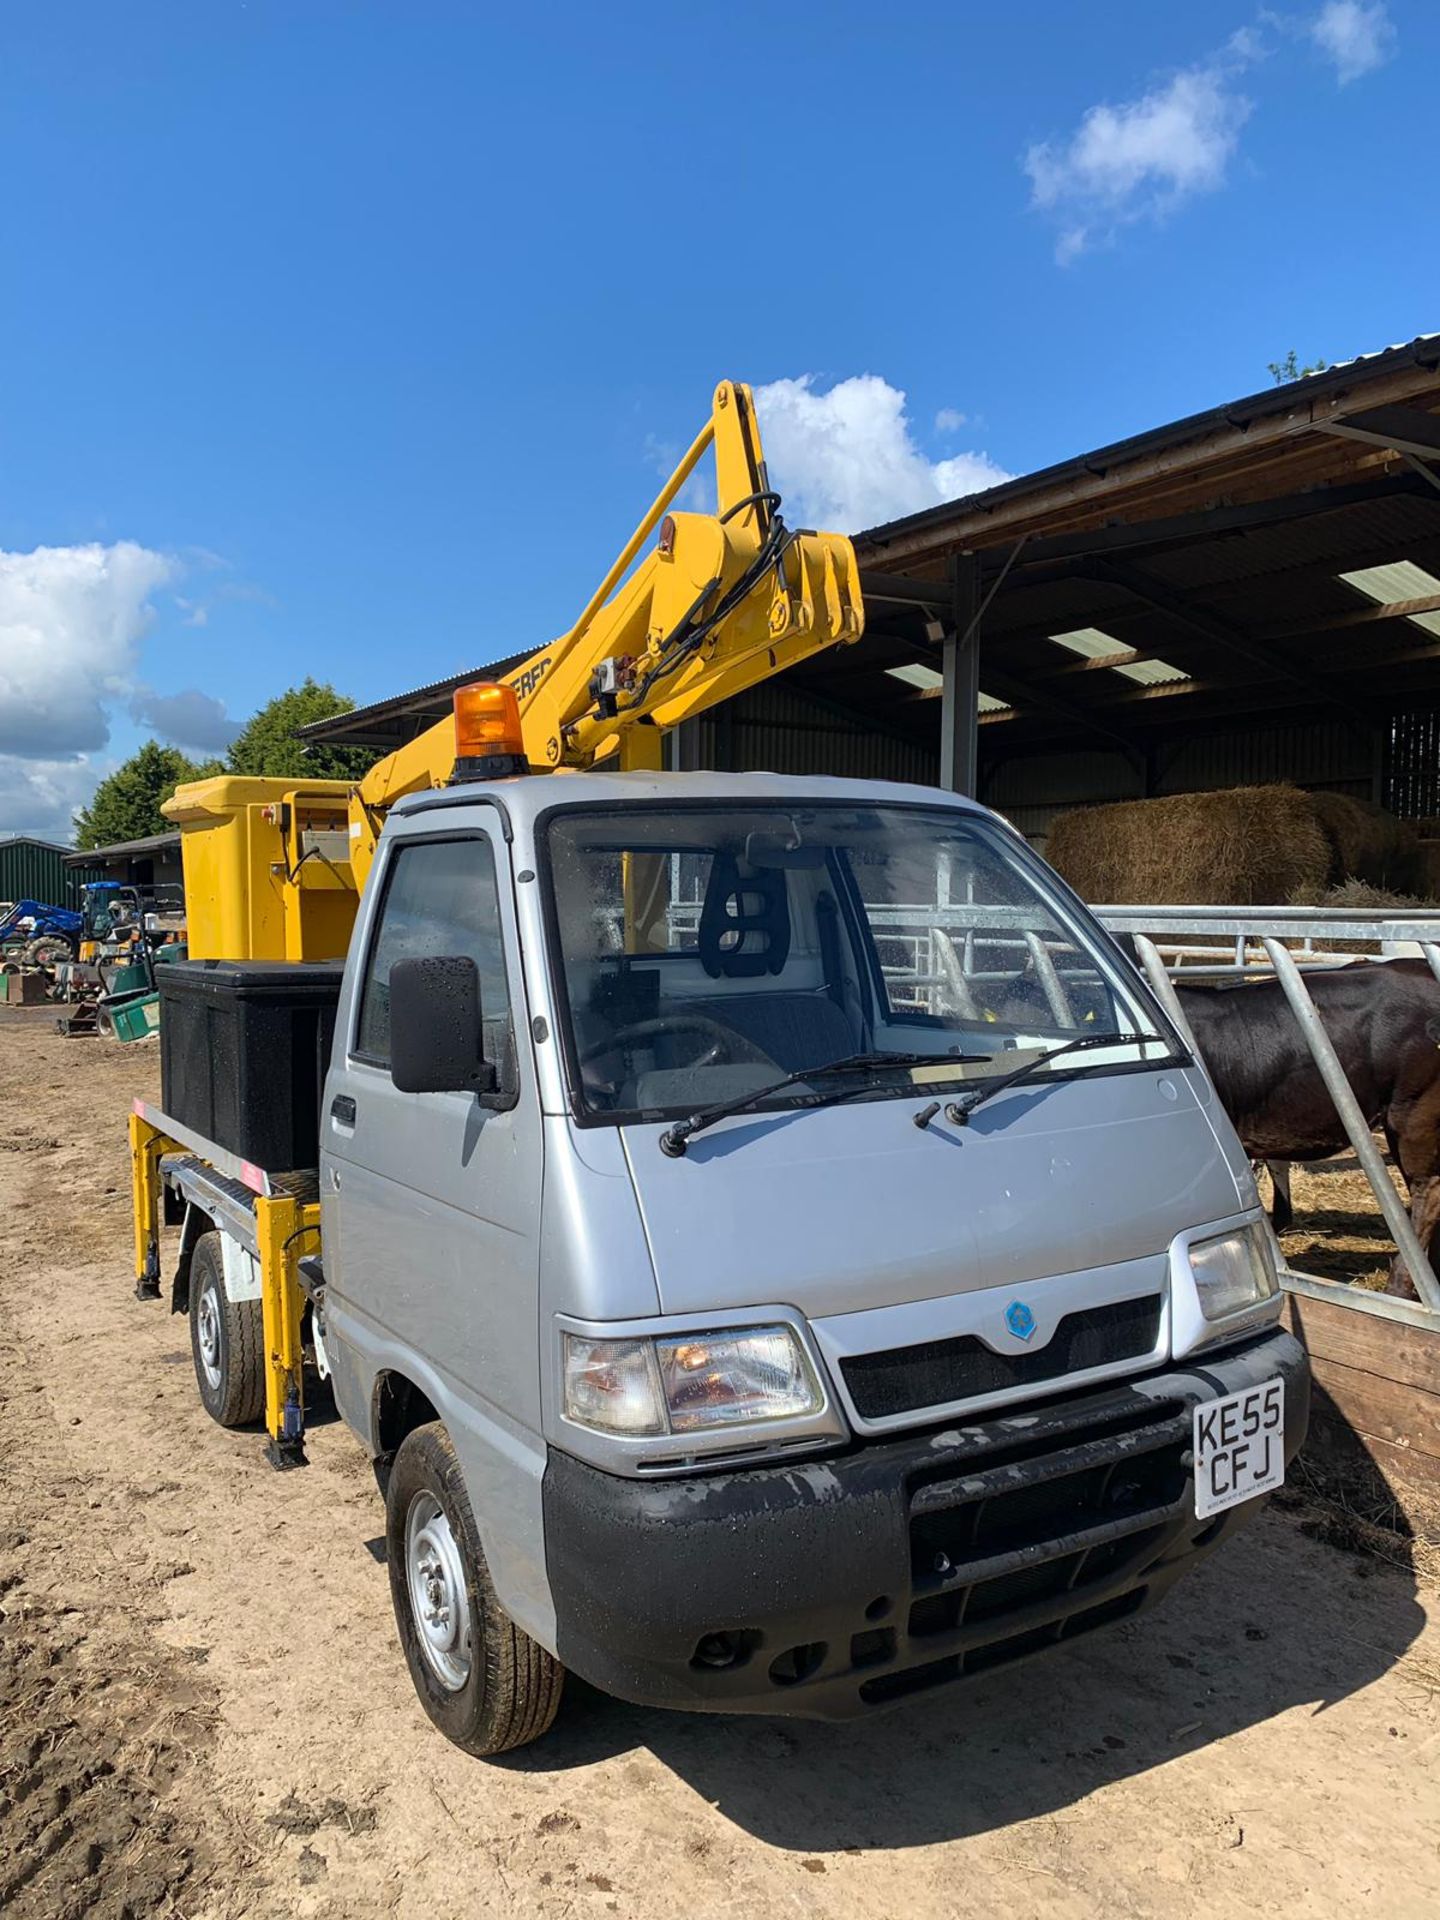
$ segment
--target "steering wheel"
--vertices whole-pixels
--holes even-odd
[[[771,1057],[740,1033],[707,1015],[677,1012],[632,1022],[581,1049],[579,1060],[582,1068],[609,1052],[663,1037],[669,1037],[688,1032],[709,1038],[710,1044],[686,1066],[698,1068],[722,1063],[776,1065]]]

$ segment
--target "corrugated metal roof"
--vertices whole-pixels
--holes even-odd
[[[455,690],[476,680],[501,678],[528,659],[536,649],[529,649],[361,708],[357,708],[299,728],[296,737],[306,741],[331,741],[392,747],[402,744],[446,713]]]
[[[1394,604],[1440,592],[1440,580],[1408,559],[1343,573],[1337,577],[1377,604]],[[1406,623],[1440,636],[1440,611],[1406,615]]]
[[[181,834],[179,829],[86,850],[82,853],[67,852],[67,864],[73,865],[86,862],[94,862],[117,858],[140,857],[162,851],[181,848]]]
[[[0,832],[0,847],[13,847],[19,845],[26,845],[64,854],[72,852],[73,848],[66,844],[53,842],[37,836],[20,832]]]
[[[970,495],[865,530],[856,536],[858,544],[883,548],[886,543],[955,517],[957,508],[984,509],[1040,492],[1069,476],[1087,475],[1099,480],[1138,458],[1206,437],[1226,427],[1246,427],[1266,417],[1290,413],[1302,389],[1308,401],[1325,392],[1352,388],[1356,369],[1364,368],[1367,378],[1390,373],[1411,364],[1433,368],[1440,363],[1440,333],[1418,334],[1412,341],[1354,357],[1292,382],[1280,384],[1106,445]]]
[[[1348,359],[1335,362],[1313,373],[1303,374],[1293,385],[1299,385],[1305,380],[1319,377],[1322,373],[1339,371],[1385,357],[1402,353],[1409,347],[1440,341],[1440,333],[1433,332],[1419,335],[1411,342],[1395,343],[1368,353],[1357,354]]]

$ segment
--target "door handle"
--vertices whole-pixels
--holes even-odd
[[[356,1125],[357,1111],[355,1098],[347,1095],[338,1095],[333,1098],[331,1105],[331,1117],[341,1125],[352,1126]]]

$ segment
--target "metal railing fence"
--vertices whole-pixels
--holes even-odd
[[[1295,908],[1103,906],[1096,914],[1112,933],[1129,935],[1151,987],[1202,1062],[1174,986],[1174,979],[1274,977],[1280,985],[1382,1215],[1420,1296],[1418,1303],[1368,1291],[1284,1266],[1281,1274],[1288,1289],[1390,1319],[1440,1331],[1440,1283],[1402,1202],[1305,981],[1305,971],[1414,954],[1425,959],[1440,984],[1440,912]],[[1378,949],[1372,955],[1337,948],[1336,941],[1369,943]]]

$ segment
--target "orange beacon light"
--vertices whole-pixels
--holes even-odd
[[[517,696],[512,688],[502,683],[478,682],[457,689],[454,694],[455,762],[450,784],[505,777],[530,771],[525,750]]]

